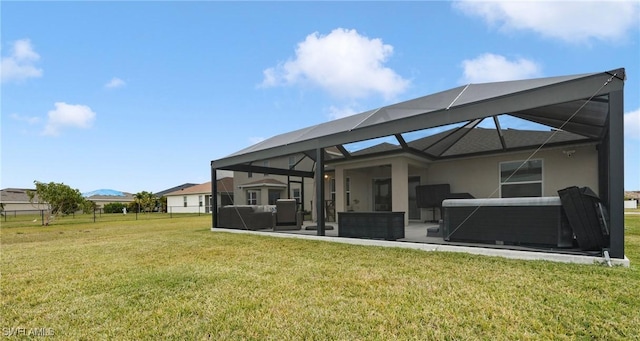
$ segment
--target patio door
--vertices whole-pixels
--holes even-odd
[[[391,181],[391,179],[373,179],[373,205],[374,211],[391,211],[392,209]]]
[[[414,177],[409,177],[408,182],[408,201],[409,209],[408,216],[410,220],[421,220],[420,208],[419,210],[416,197],[416,188],[420,183],[420,176],[412,176]]]

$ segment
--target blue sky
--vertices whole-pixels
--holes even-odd
[[[640,190],[640,2],[254,2],[1,2],[1,187],[33,188],[33,181],[64,183],[83,192],[106,188],[135,193],[142,191],[157,192],[187,182],[202,183],[210,180],[209,162],[228,155],[271,136],[469,83],[599,72],[625,66],[627,73],[625,88],[625,190]]]

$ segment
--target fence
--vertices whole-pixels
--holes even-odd
[[[106,213],[100,208],[90,213],[76,212],[66,215],[53,216],[49,219],[52,225],[59,221],[67,223],[90,223],[114,221],[127,221],[157,219],[168,219],[206,215],[210,214],[205,207],[194,206],[190,207],[179,206],[179,210],[171,206],[167,208],[167,212],[136,212],[128,211],[126,213]],[[45,225],[47,218],[47,211],[35,209],[33,210],[6,210],[1,213],[0,221],[5,225],[14,224],[22,226],[31,225]]]

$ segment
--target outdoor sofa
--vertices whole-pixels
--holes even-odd
[[[271,205],[231,205],[220,207],[218,211],[218,222],[217,226],[223,228],[254,230],[267,229],[273,229],[275,225],[275,206]]]
[[[295,199],[280,199],[276,201],[276,205],[230,205],[219,208],[218,215],[218,227],[225,228],[253,230],[272,229],[275,231],[282,230],[297,230],[301,229],[302,221],[302,213],[297,211],[297,203]]]

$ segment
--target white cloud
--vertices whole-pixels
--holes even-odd
[[[626,138],[635,139],[640,140],[640,108],[636,110],[625,114],[624,117],[624,133]]]
[[[96,113],[92,111],[90,107],[83,105],[68,104],[63,102],[55,102],[55,110],[48,111],[48,118],[43,135],[58,136],[63,128],[81,128],[85,129],[91,127],[96,117]]]
[[[463,73],[462,83],[476,83],[491,82],[513,80],[530,78],[539,76],[541,72],[541,67],[533,61],[527,59],[521,58],[514,60],[509,60],[503,56],[489,53],[485,53],[474,59],[466,60],[462,61]]]
[[[465,0],[454,3],[454,7],[468,15],[481,17],[490,25],[499,27],[502,31],[507,32],[519,30],[532,31],[546,37],[554,38],[573,43],[587,42],[592,39],[604,41],[623,39],[629,31],[636,30],[640,21],[640,2],[636,1],[500,1],[484,2]]]
[[[126,82],[119,78],[115,77],[114,77],[107,83],[105,85],[106,88],[117,88],[122,87],[126,85]]]
[[[30,117],[21,115],[14,113],[13,113],[9,116],[13,119],[17,121],[20,121],[28,123],[29,125],[33,125],[38,123],[40,122],[40,118],[38,117]]]
[[[333,106],[332,105],[329,109],[329,116],[331,120],[347,117],[359,113],[358,111],[351,107],[344,107],[340,108]]]
[[[11,50],[11,54],[6,57],[2,57],[0,66],[1,80],[2,82],[17,81],[22,81],[28,79],[42,76],[42,69],[36,68],[35,63],[41,58],[34,50],[29,39],[23,39],[14,42]]]
[[[393,53],[393,46],[383,43],[381,39],[371,39],[360,34],[355,30],[348,30],[339,28],[326,35],[321,35],[317,32],[308,35],[304,41],[299,43],[295,52],[295,58],[277,66],[264,70],[264,77],[262,86],[292,85],[302,83],[306,83],[320,87],[337,97],[350,98],[359,98],[367,96],[373,93],[381,94],[388,99],[404,91],[408,86],[410,82],[383,65]]]

